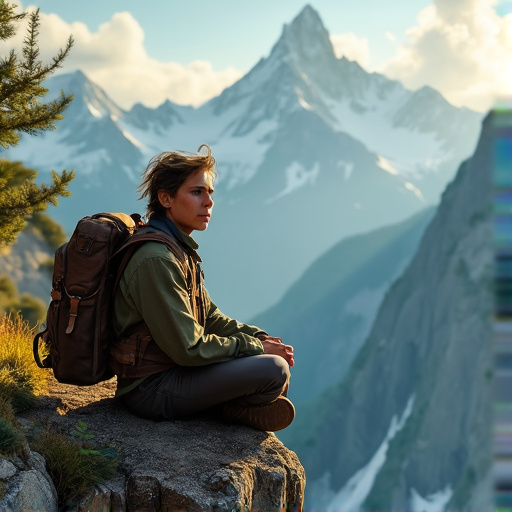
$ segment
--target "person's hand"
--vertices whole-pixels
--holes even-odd
[[[267,336],[262,341],[261,339],[264,350],[264,353],[278,355],[284,358],[288,363],[290,367],[294,366],[293,348],[292,346],[283,344],[281,339],[273,337]]]
[[[260,335],[260,339],[261,341],[268,340],[274,341],[280,343],[282,343],[282,339],[278,337],[276,337],[265,335]]]
[[[280,343],[282,343],[282,339],[278,337],[269,336],[268,334],[263,333],[259,333],[258,335],[257,333],[257,338],[261,341],[269,340],[274,341]]]

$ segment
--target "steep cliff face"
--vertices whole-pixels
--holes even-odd
[[[74,510],[100,511],[104,510],[189,511],[251,511],[280,512],[284,510],[300,510],[303,502],[305,482],[304,470],[295,453],[287,449],[273,434],[245,427],[224,423],[207,416],[195,417],[188,420],[168,422],[155,422],[135,417],[113,399],[115,384],[113,380],[90,387],[79,387],[52,383],[48,395],[39,398],[37,409],[23,415],[25,420],[45,424],[66,434],[70,434],[79,420],[86,423],[88,431],[94,434],[97,446],[111,446],[119,452],[119,477],[108,482],[83,499]]]
[[[447,506],[451,510],[475,509],[482,511],[491,506],[484,481],[490,465],[492,342],[491,324],[492,304],[492,121],[489,116],[484,122],[480,140],[472,158],[462,164],[454,181],[447,187],[436,215],[426,232],[413,261],[385,297],[367,342],[355,360],[346,379],[305,413],[299,415],[303,423],[292,440],[284,432],[281,438],[299,454],[308,474],[309,481],[307,502],[310,508],[353,511],[364,502],[364,509],[408,510],[428,499]]]

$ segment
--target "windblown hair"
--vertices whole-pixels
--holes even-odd
[[[208,145],[204,144],[198,148],[198,153],[196,154],[181,151],[175,152],[164,152],[157,155],[151,159],[144,172],[142,182],[137,189],[140,193],[139,199],[148,198],[146,214],[149,219],[154,215],[165,214],[165,209],[161,204],[158,198],[158,192],[165,189],[173,198],[179,189],[187,179],[191,175],[200,170],[206,171],[211,174],[213,178],[216,176],[216,162],[211,153],[211,149]],[[203,148],[206,148],[206,153],[200,153]]]

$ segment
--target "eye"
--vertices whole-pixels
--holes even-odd
[[[201,195],[202,191],[199,189],[195,189],[190,192],[194,195]]]

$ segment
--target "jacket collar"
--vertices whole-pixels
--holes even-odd
[[[177,240],[189,250],[188,252],[194,256],[197,261],[202,261],[196,251],[199,247],[193,238],[179,230],[176,226],[168,217],[161,215],[156,215],[151,218],[147,224],[150,227],[164,232]]]

